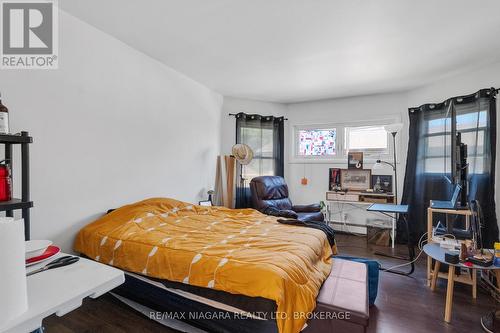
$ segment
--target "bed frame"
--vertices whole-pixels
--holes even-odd
[[[317,298],[317,305],[303,332],[308,333],[364,333],[369,325],[368,271],[365,264],[339,259],[332,257],[333,261],[332,271],[323,284]],[[226,311],[198,301],[184,297],[165,288],[157,287],[131,275],[126,273],[125,283],[113,290],[113,292],[125,298],[161,313],[165,316],[172,315],[179,317],[184,314],[182,321],[197,328],[211,332],[231,333],[235,332],[248,333],[278,333],[277,322],[273,319],[257,319],[246,316],[242,318],[231,311]],[[202,314],[217,314],[210,318]],[[110,209],[107,214],[114,210]],[[189,316],[190,313],[195,315]]]

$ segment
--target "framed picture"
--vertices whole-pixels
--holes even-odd
[[[371,169],[366,170],[362,169],[341,169],[341,185],[342,189],[346,190],[357,191],[364,191],[371,188]]]
[[[348,169],[363,169],[363,152],[349,152],[348,155]]]
[[[372,175],[371,178],[372,185],[375,192],[393,193],[393,184],[392,175]]]
[[[212,202],[209,200],[205,200],[203,201],[199,201],[199,205],[202,206],[212,206]]]
[[[330,191],[339,190],[340,188],[340,173],[341,169],[339,168],[330,168],[329,171],[329,189]]]

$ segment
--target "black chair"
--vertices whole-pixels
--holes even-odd
[[[262,176],[251,179],[250,186],[253,207],[263,213],[269,215],[287,218],[294,218],[303,221],[324,221],[324,217],[319,204],[303,205],[293,205],[290,199],[287,185],[283,177],[275,176]]]

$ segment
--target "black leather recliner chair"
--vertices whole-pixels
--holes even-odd
[[[252,203],[254,208],[265,214],[287,218],[294,218],[303,221],[324,221],[324,217],[319,204],[303,205],[293,205],[290,199],[287,185],[283,177],[277,176],[261,176],[252,179],[250,183],[250,187],[252,198]]]

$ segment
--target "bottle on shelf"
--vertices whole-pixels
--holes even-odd
[[[9,128],[9,117],[8,108],[4,105],[2,103],[1,92],[0,94],[0,134],[8,134],[10,133]]]
[[[12,174],[10,168],[10,166],[7,160],[2,160],[4,161],[0,161],[0,202],[4,201],[8,201],[12,199]]]

